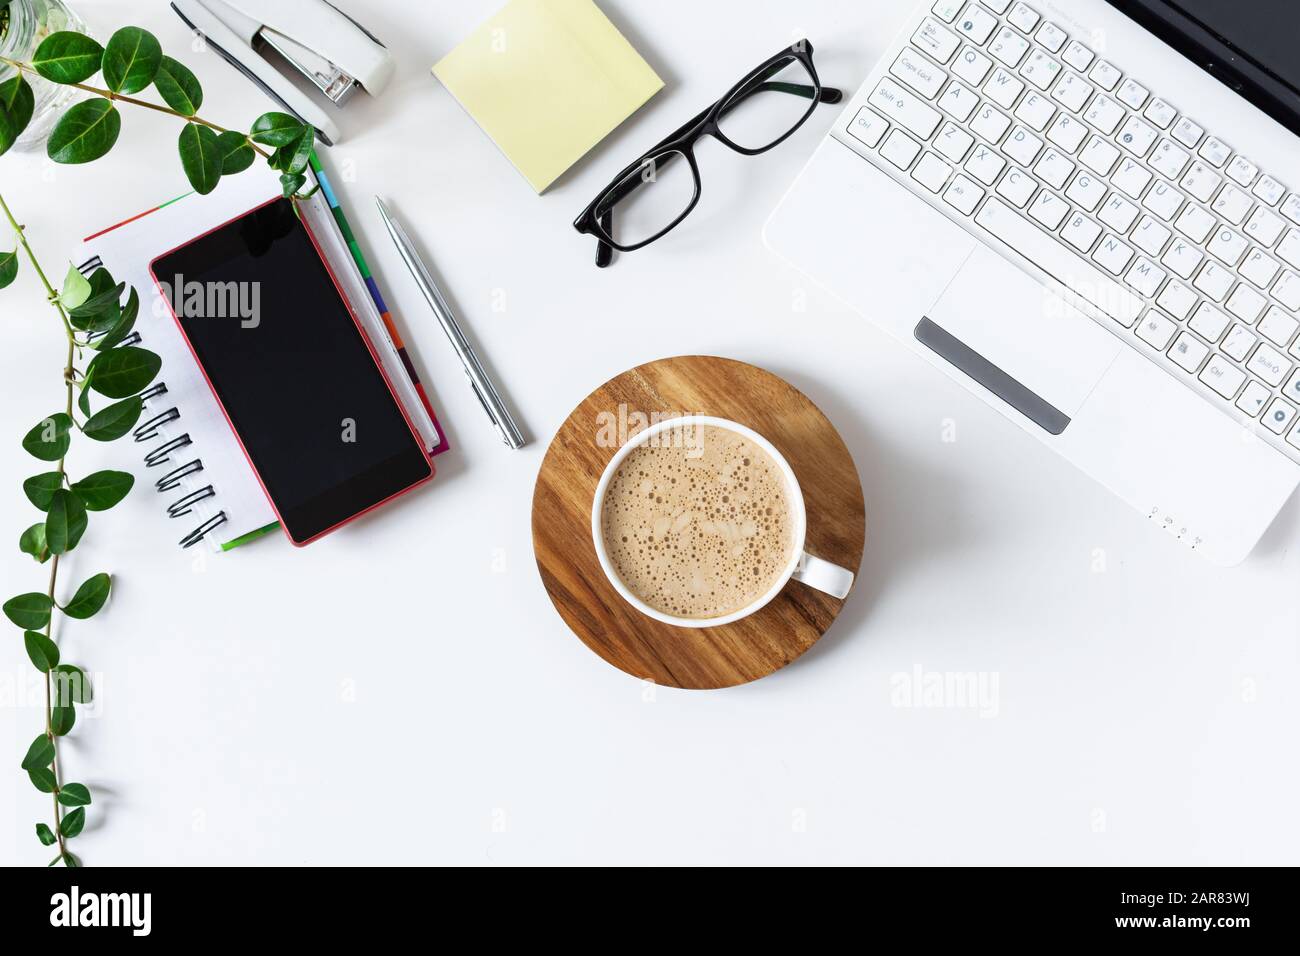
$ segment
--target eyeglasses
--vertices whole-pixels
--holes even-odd
[[[598,238],[596,265],[603,268],[612,262],[612,251],[628,252],[644,247],[674,229],[695,207],[701,195],[700,175],[693,149],[697,139],[708,134],[742,155],[758,155],[780,144],[804,123],[820,103],[837,104],[842,98],[841,90],[823,87],[812,62],[812,45],[805,38],[758,65],[720,99],[627,166],[574,221],[575,230]]]

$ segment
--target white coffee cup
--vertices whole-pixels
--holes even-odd
[[[853,572],[804,551],[807,523],[804,497],[792,468],[772,444],[750,428],[730,420],[707,416],[686,416],[659,421],[639,432],[618,450],[605,468],[595,491],[592,514],[593,544],[603,571],[620,596],[640,612],[656,620],[675,626],[691,628],[713,627],[734,622],[756,612],[770,602],[792,578],[837,598],[846,597],[854,580]],[[696,429],[711,426],[733,432],[751,441],[767,454],[783,475],[792,528],[791,559],[764,594],[747,606],[722,616],[704,619],[675,617],[652,607],[633,594],[618,576],[605,546],[602,524],[602,512],[605,495],[618,468],[631,452],[661,434],[675,430]]]

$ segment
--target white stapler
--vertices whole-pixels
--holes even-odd
[[[359,86],[376,96],[393,76],[394,64],[390,54],[372,34],[326,0],[173,0],[171,6],[186,24],[204,37],[208,45],[302,121],[313,125],[321,141],[330,146],[341,138],[339,129],[327,114],[276,69],[265,53],[272,51],[312,81],[331,102],[340,107]]]

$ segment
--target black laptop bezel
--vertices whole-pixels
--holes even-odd
[[[1105,0],[1112,6],[1201,67],[1208,73],[1296,134],[1300,136],[1300,92],[1252,59],[1248,51],[1238,49],[1187,14],[1164,0]]]

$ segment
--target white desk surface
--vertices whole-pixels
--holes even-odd
[[[1218,570],[1170,541],[1117,499],[785,266],[761,245],[760,226],[840,109],[826,106],[783,147],[754,160],[703,142],[701,206],[672,237],[598,272],[591,244],[569,222],[619,167],[720,94],[754,63],[806,34],[825,83],[854,90],[910,5],[890,2],[601,2],[667,83],[664,91],[539,199],[427,70],[498,5],[495,0],[432,5],[370,0],[356,15],[395,51],[399,73],[380,99],[359,96],[340,116],[347,135],[326,159],[454,444],[431,487],[301,551],[276,537],[226,556],[177,549],[182,523],[162,516],[160,495],[142,485],[115,511],[95,516],[62,581],[115,571],[115,597],[101,617],[62,629],[63,654],[98,676],[98,702],[63,745],[65,776],[90,784],[96,799],[77,849],[90,864],[383,863],[911,863],[1235,864],[1295,862],[1297,851],[1300,506],[1292,500],[1246,565]],[[529,545],[532,486],[551,433],[587,391],[628,366],[678,353],[715,353],[767,366],[804,390],[836,423],[858,463],[867,502],[868,542],[859,582],[840,621],[802,660],[761,682],[715,693],[652,689],[603,663],[566,630],[542,589]],[[4,156],[0,182],[44,261],[59,274],[85,233],[185,189],[170,118],[124,107],[120,145],[94,166],[57,168],[38,153]],[[18,485],[40,467],[19,449],[20,434],[59,404],[63,341],[25,263],[18,284],[3,293],[2,525],[12,541],[35,518]],[[371,194],[386,195],[425,247],[533,441],[511,453],[491,431],[453,356],[372,211]],[[51,810],[16,766],[43,717],[17,632],[0,655],[1,860],[44,864],[32,827]],[[124,22],[148,27],[205,82],[204,117],[239,127],[270,105],[213,54],[189,52],[187,31],[164,4],[78,3],[101,39]],[[899,694],[917,675],[983,673],[984,707],[903,707]],[[45,572],[11,546],[2,552],[6,595],[44,587]],[[90,450],[79,440],[70,467],[142,467],[130,441]]]

